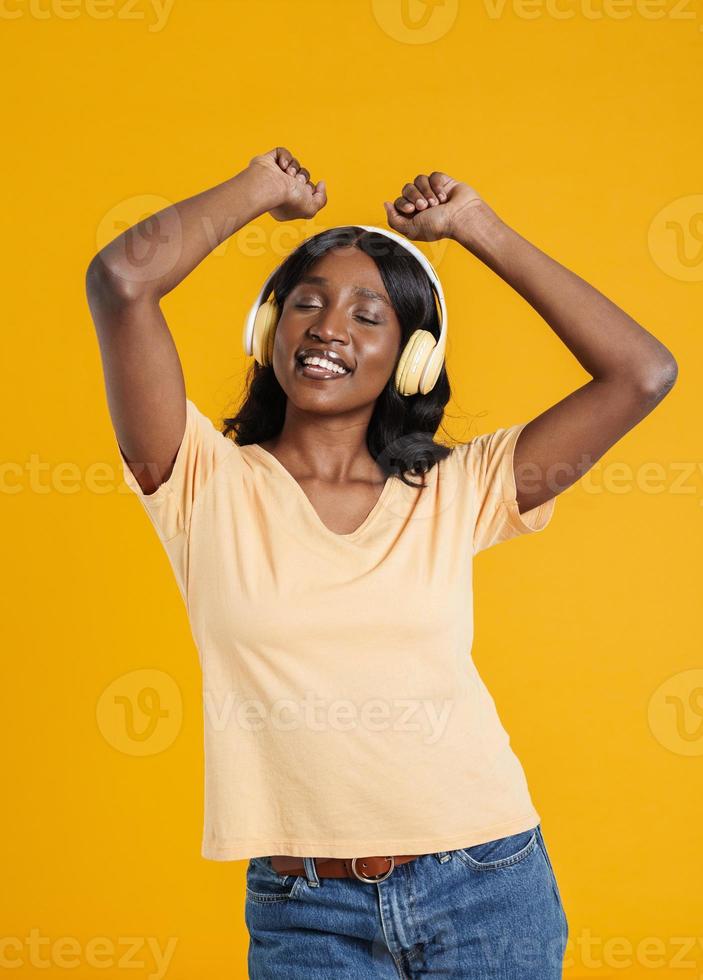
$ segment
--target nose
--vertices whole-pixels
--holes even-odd
[[[310,335],[318,339],[323,342],[328,343],[335,341],[345,345],[349,343],[349,332],[344,312],[339,311],[327,310],[311,325],[308,331]]]

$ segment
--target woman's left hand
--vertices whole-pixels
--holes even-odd
[[[478,193],[468,185],[452,178],[445,173],[436,171],[429,175],[419,174],[414,182],[404,185],[401,196],[393,202],[384,201],[389,227],[413,240],[422,241],[433,241],[444,238],[454,238],[459,228],[459,222],[469,209],[482,205],[487,206]]]

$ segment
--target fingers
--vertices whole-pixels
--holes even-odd
[[[288,148],[279,146],[275,148],[272,152],[277,163],[281,170],[298,181],[306,195],[309,194],[307,210],[315,213],[327,204],[326,182],[322,179],[315,184],[310,180],[310,171],[306,168],[301,166],[299,159],[294,156]]]
[[[284,147],[278,146],[273,148],[270,153],[277,165],[285,172],[285,171],[293,155]]]
[[[300,162],[291,152],[288,148],[279,146],[272,151],[277,164],[287,174],[295,177],[302,182],[307,182],[310,177],[310,172],[305,168],[300,166]]]
[[[440,203],[444,203],[448,198],[448,188],[452,181],[447,173],[435,171],[428,178],[430,185],[433,191]]]
[[[420,192],[421,196],[420,200],[425,202],[425,206],[433,206],[439,203],[434,191],[430,184],[429,178],[425,175],[418,175],[415,181],[415,185]]]
[[[308,182],[310,177],[310,171],[306,168],[302,167],[298,158],[294,157],[286,148],[279,148],[281,152],[279,160],[279,164],[284,171],[289,175],[294,177],[304,183]]]
[[[293,161],[293,153],[285,147],[277,146],[273,152],[276,162],[283,171],[287,172]]]
[[[427,202],[424,198],[419,188],[413,184],[404,184],[401,198],[397,199],[399,202],[396,206],[398,210],[404,213],[411,213],[416,210],[422,210],[428,206]]]
[[[310,171],[300,165],[300,161],[285,147],[276,147],[276,159],[278,164],[284,172],[293,177],[310,193],[317,210],[327,203],[326,192],[326,186],[324,180],[319,181],[315,186],[310,178]]]
[[[405,184],[402,191],[402,196],[395,199],[394,206],[399,213],[410,216],[414,213],[447,202],[447,193],[444,187],[452,180],[445,173],[436,171],[429,175],[421,174],[416,177],[414,183]]]

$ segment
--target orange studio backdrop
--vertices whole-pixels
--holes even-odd
[[[603,292],[670,348],[680,365],[677,386],[664,402],[559,498],[549,531],[476,557],[474,658],[521,759],[549,844],[570,926],[565,978],[703,977],[703,848],[703,661],[700,626],[700,556],[703,545],[703,456],[701,446],[703,247],[702,155],[703,17],[697,4],[680,0],[339,0],[1,0],[0,5],[4,98],[4,231],[3,480],[4,782],[0,968],[9,975],[191,979],[246,976],[245,861],[205,861],[200,854],[203,773],[201,673],[185,609],[160,542],[122,477],[105,395],[98,344],[85,297],[85,270],[93,254],[138,219],[235,175],[258,153],[286,145],[327,185],[329,204],[313,219],[280,224],[265,214],[220,245],[163,303],[191,397],[213,420],[238,399],[249,362],[241,345],[243,319],[268,273],[299,241],[327,227],[354,222],[387,226],[384,208],[416,174],[442,170],[476,188],[510,226]],[[590,378],[549,327],[515,291],[454,241],[418,244],[441,276],[449,312],[447,367],[454,394],[438,437],[461,440],[533,418]]]

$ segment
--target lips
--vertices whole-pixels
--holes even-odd
[[[344,373],[334,372],[319,365],[309,364],[304,364],[300,361],[297,361],[296,370],[304,377],[317,380],[339,380],[350,376],[350,371]]]
[[[339,366],[351,373],[353,369],[344,357],[335,350],[326,348],[306,347],[298,351],[296,355],[296,361],[301,362],[304,357],[317,357],[326,359]]]

